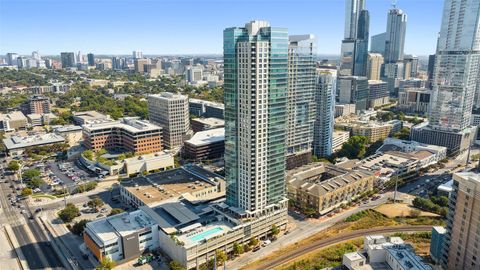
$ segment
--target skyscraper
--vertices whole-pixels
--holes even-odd
[[[345,17],[345,27],[344,40],[342,40],[340,74],[342,76],[366,76],[369,32],[369,14],[365,7],[365,0],[346,0]]]
[[[61,54],[61,58],[62,68],[68,68],[75,67],[76,64],[75,59],[75,54],[72,52],[62,52]]]
[[[225,174],[227,185],[227,193],[226,200],[227,204],[238,209],[247,216],[252,217],[261,216],[268,213],[267,209],[282,209],[282,213],[286,213],[285,182],[285,138],[288,83],[288,32],[286,28],[271,27],[267,21],[252,21],[241,27],[228,28],[224,30],[224,80],[225,102]]]
[[[436,55],[434,53],[433,55],[429,55],[428,62],[427,72],[428,78],[428,88],[432,89],[433,87],[433,82],[434,68]]]
[[[337,88],[337,92],[338,96],[337,101],[344,104],[355,104],[357,110],[367,110],[369,90],[368,81],[367,77],[349,76],[342,76],[338,78]]]
[[[371,45],[370,52],[375,53],[379,53],[383,56],[385,52],[385,46],[386,36],[386,32],[372,36],[371,39]]]
[[[315,59],[316,51],[316,43],[313,35],[295,35],[289,37],[288,80],[287,119],[286,140],[287,154],[286,169],[292,169],[309,163],[311,158],[313,135],[313,125],[315,114],[315,104],[314,100],[316,67]]]
[[[383,69],[382,79],[387,82],[389,91],[392,96],[397,96],[396,90],[399,84],[399,81],[405,77],[405,66],[403,62],[404,56],[404,50],[407,16],[403,11],[395,7],[389,10],[387,20],[387,26],[385,38],[384,64]]]
[[[453,191],[450,197],[446,228],[447,230],[444,241],[443,255],[440,259],[443,267],[448,270],[461,269],[479,269],[480,263],[480,258],[478,255],[478,247],[480,244],[480,240],[478,233],[480,226],[480,220],[477,215],[480,211],[480,174],[472,172],[462,172],[453,174]],[[468,1],[471,3],[476,1]],[[445,2],[452,2],[451,0]]]
[[[450,153],[458,153],[468,148],[474,132],[470,127],[470,123],[475,92],[479,84],[480,64],[480,0],[445,0],[441,29],[438,42],[435,63],[433,85],[433,93],[429,117],[429,125],[425,128],[412,133],[415,140],[447,147]]]
[[[20,56],[16,53],[7,53],[7,63],[10,67],[11,66],[17,65],[17,58]]]
[[[325,157],[332,154],[332,138],[334,126],[335,102],[335,97],[337,77],[337,69],[318,69],[317,73],[315,95],[316,115],[315,113],[314,131],[313,152],[318,157]]]
[[[132,57],[135,59],[139,59],[143,58],[143,53],[140,51],[133,51],[132,53]]]
[[[89,53],[88,55],[87,53],[87,61],[89,66],[95,66],[95,58],[93,53]]]

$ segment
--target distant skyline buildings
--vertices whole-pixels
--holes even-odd
[[[91,52],[97,55],[131,55],[132,50],[141,49],[145,55],[158,54],[166,55],[177,54],[222,54],[221,37],[216,30],[255,18],[267,19],[276,25],[287,26],[293,33],[314,33],[322,44],[319,48],[319,54],[339,55],[338,47],[344,35],[343,22],[344,2],[336,0],[312,1],[299,0],[297,5],[291,5],[291,1],[280,1],[274,10],[268,9],[272,1],[261,0],[256,2],[258,9],[253,10],[241,5],[235,13],[228,12],[232,2],[213,2],[185,1],[189,4],[182,5],[182,13],[188,15],[187,19],[170,28],[157,28],[153,22],[153,18],[143,15],[140,10],[133,8],[139,4],[131,1],[123,1],[114,7],[106,1],[89,1],[78,3],[62,1],[60,6],[57,0],[40,0],[24,5],[22,1],[2,1],[0,12],[0,36],[0,55],[10,52],[16,52],[22,55],[30,55],[31,51],[37,49],[44,55],[58,55],[60,51]],[[432,54],[435,50],[435,40],[441,15],[441,5],[432,5],[432,1],[401,1],[402,8],[409,13],[409,22],[412,26],[407,35],[406,52],[421,56]],[[390,6],[390,1],[368,1],[366,7],[370,12],[370,33],[375,34],[385,32],[386,11]],[[110,23],[94,27],[95,23],[82,20],[67,20],[72,16],[83,17],[81,10],[90,10]],[[141,3],[142,9],[153,10],[160,8],[174,9],[179,7],[174,3],[155,3],[155,1],[145,1]],[[139,18],[140,28],[126,23],[121,16],[114,16],[114,14],[125,14]],[[208,26],[200,32],[190,26],[200,19]],[[205,11],[215,9],[219,15],[212,18],[205,16]],[[18,16],[6,10],[22,10],[22,20],[18,23]],[[135,47],[123,41],[126,36],[135,40]],[[45,18],[42,14],[42,10],[50,12],[56,16]],[[320,17],[314,10],[330,10]],[[165,14],[163,19],[174,18],[173,14]],[[428,10],[428,20],[425,20],[425,10]],[[63,23],[52,28],[58,20]],[[48,36],[52,38],[39,38],[39,36]],[[15,27],[8,27],[15,21]],[[309,6],[308,10],[303,9],[305,5]],[[72,10],[66,14],[64,10]],[[184,35],[177,35],[180,31]]]

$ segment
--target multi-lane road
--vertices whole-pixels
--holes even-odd
[[[29,218],[33,214],[24,201],[17,202],[17,206],[12,206],[8,199],[9,193],[13,196],[17,196],[15,187],[11,188],[10,185],[14,185],[15,176],[5,176],[5,179],[1,179],[0,190],[0,202],[2,210],[0,214],[0,222],[1,224],[10,226],[14,234],[9,236],[15,238],[21,252],[27,263],[28,269],[65,269],[57,256],[52,247],[48,237],[44,231],[36,218]],[[18,205],[22,205],[25,210],[23,215]],[[0,168],[5,167],[5,164],[1,163]]]

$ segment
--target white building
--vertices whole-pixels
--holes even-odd
[[[349,140],[350,136],[350,132],[348,131],[344,131],[336,130],[333,132],[332,139],[332,148],[333,152],[335,152],[341,149],[344,143],[345,143]]]
[[[9,155],[13,156],[17,156],[22,154],[27,148],[38,146],[49,145],[60,143],[64,143],[65,139],[61,136],[53,133],[46,133],[48,134],[43,134],[24,137],[16,136],[16,135],[9,138],[3,139],[3,142]]]

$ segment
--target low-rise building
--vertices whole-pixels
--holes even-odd
[[[71,147],[72,147],[79,144],[83,139],[83,131],[82,127],[78,126],[70,125],[66,125],[68,126],[62,126],[54,128],[54,132],[59,135],[65,138],[65,142]]]
[[[342,147],[344,143],[348,142],[348,141],[350,137],[350,132],[348,131],[335,130],[333,133],[332,138],[332,148],[333,152],[335,152],[339,151]]]
[[[410,153],[418,157],[421,157],[421,162],[420,166],[423,168],[428,166],[439,162],[447,157],[447,148],[445,147],[434,145],[425,144],[413,141],[402,140],[393,138],[385,138],[383,145],[375,152],[380,153],[384,153],[390,151],[398,151],[406,153]]]
[[[105,115],[95,111],[85,111],[83,112],[78,112],[74,113],[73,117],[74,123],[81,126],[82,125],[94,123],[104,122],[113,121],[113,119],[111,119],[109,115]]]
[[[380,235],[367,235],[364,239],[364,245],[363,254],[361,251],[345,254],[344,254],[342,262],[345,267],[351,270],[387,269],[396,270],[432,270],[434,269],[415,253],[414,249],[411,245],[407,244],[399,237],[387,237]]]
[[[372,120],[361,121],[361,120],[346,118],[348,119],[337,119],[335,124],[335,128],[350,131],[352,136],[362,136],[367,137],[370,143],[376,142],[384,139],[394,134],[402,129],[403,125],[402,121],[398,120],[392,120],[388,122],[380,122]]]
[[[12,112],[5,114],[0,113],[0,130],[7,132],[26,129],[27,125],[27,119],[24,114],[20,111],[12,111]]]
[[[197,99],[189,99],[189,107],[190,113],[196,116],[210,118],[208,117],[212,117],[220,119],[224,119],[224,104],[208,101]]]
[[[335,104],[335,118],[343,116],[348,116],[356,113],[356,108],[355,104]]]
[[[43,134],[21,137],[16,135],[2,140],[6,148],[7,153],[11,156],[18,156],[22,154],[27,148],[38,146],[42,146],[55,144],[60,143],[64,143],[65,139],[63,137],[53,133],[49,133]]]
[[[432,90],[427,88],[406,88],[399,91],[399,97],[397,105],[397,108],[402,111],[409,113],[415,113],[424,115],[424,114],[428,113],[428,109],[430,105],[430,102],[432,94]]]
[[[137,207],[146,205],[152,207],[168,201],[176,201],[183,198],[191,203],[196,203],[214,200],[225,196],[225,192],[226,188],[224,179],[220,176],[195,165],[184,165],[182,167],[158,173],[155,173],[145,176],[136,177],[121,181],[120,186],[120,195],[122,200],[127,204]]]
[[[34,114],[27,114],[27,116],[26,116],[30,125],[33,126],[40,126],[49,125],[53,120],[58,118],[57,116],[52,113],[48,113],[40,114],[32,113]]]
[[[144,251],[148,250],[152,251],[159,247],[158,225],[154,219],[140,209],[132,212],[126,212],[92,221],[87,223],[83,235],[84,242],[90,253],[99,261],[107,257],[116,262],[121,263],[135,258],[141,255]]]
[[[374,174],[365,170],[350,170],[326,163],[313,163],[287,172],[286,180],[287,184],[287,194],[289,199],[300,209],[313,209],[317,214],[322,215],[327,213],[338,207],[343,203],[347,203],[364,192],[372,190],[375,177]]]
[[[137,154],[143,154],[161,151],[161,135],[162,129],[158,126],[146,121],[133,117],[119,119],[118,121],[111,121],[87,124],[83,125],[84,143],[87,148],[96,151],[103,149],[108,149],[122,151],[128,151]]]
[[[211,118],[197,118],[193,119],[190,121],[191,127],[194,133],[195,132],[206,131],[206,130],[222,128],[224,127],[224,120],[217,118],[209,117]]]
[[[214,129],[198,132],[190,139],[185,141],[184,148],[185,146],[184,153],[185,158],[198,161],[198,160],[211,159],[219,158],[223,156],[225,149],[225,130],[223,127],[221,128]]]

